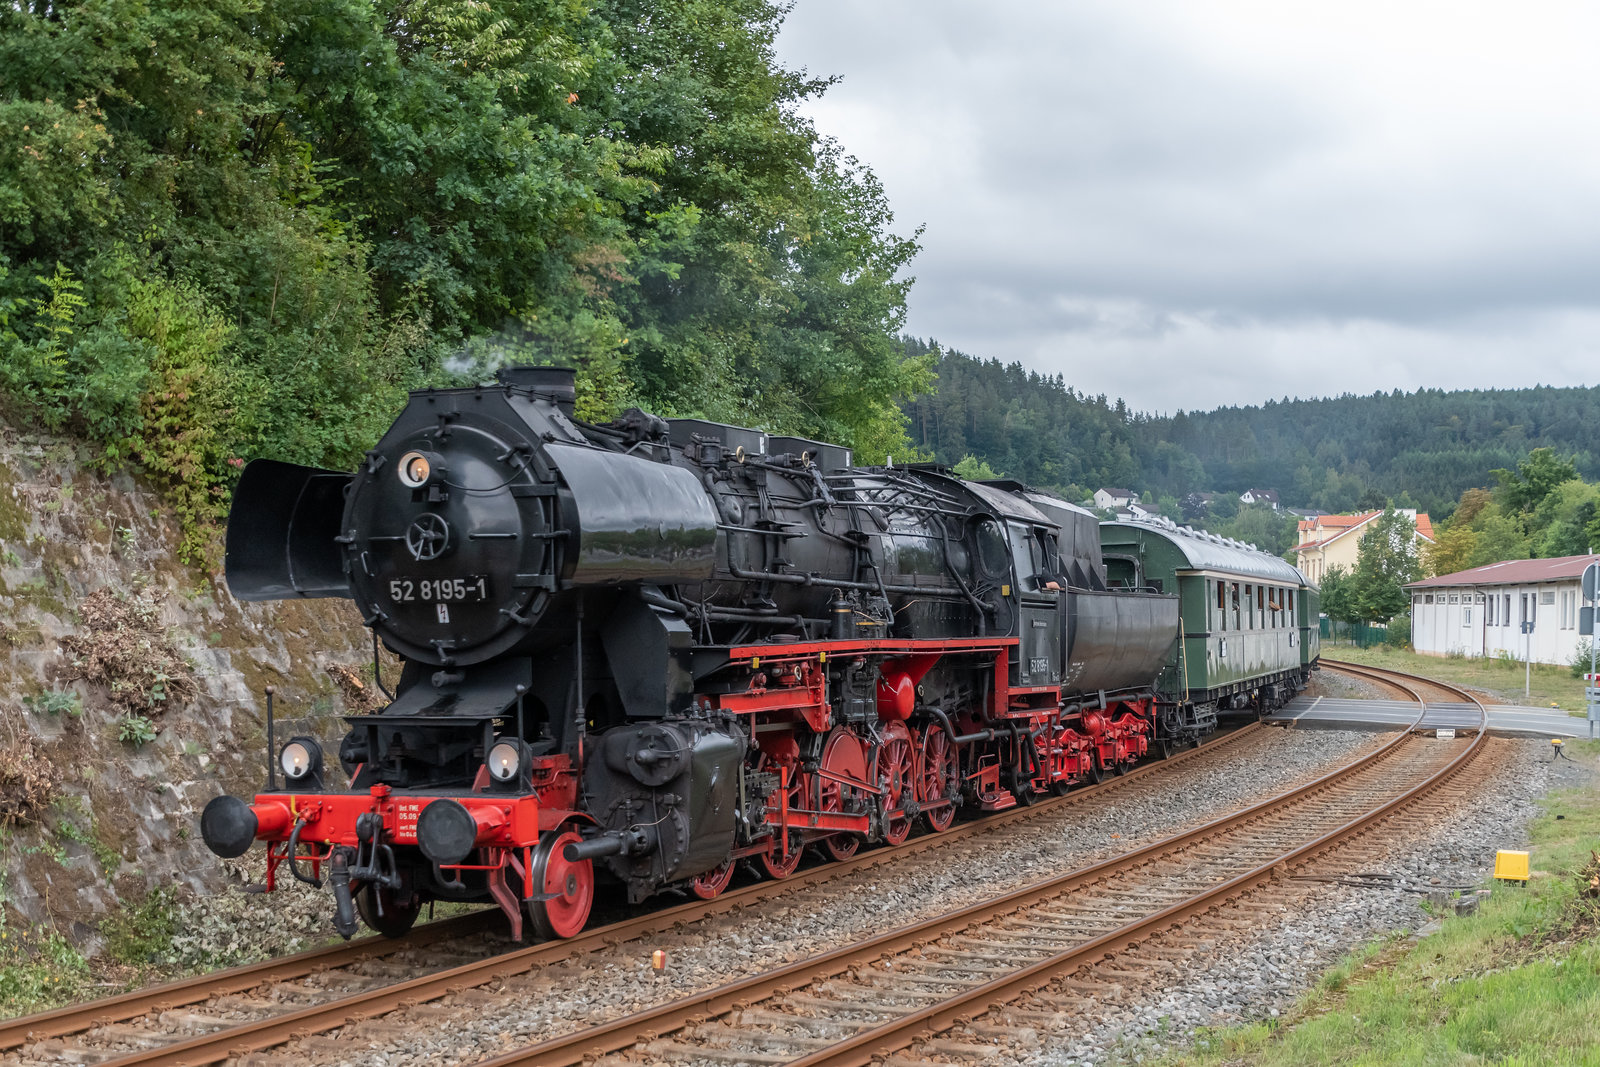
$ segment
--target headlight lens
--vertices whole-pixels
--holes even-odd
[[[409,488],[419,488],[426,484],[432,472],[430,460],[422,452],[412,451],[402,456],[398,466],[399,479]]]
[[[297,781],[315,772],[320,766],[322,753],[315,740],[302,737],[292,739],[280,751],[279,765],[289,780]]]
[[[521,756],[520,746],[513,742],[503,741],[494,745],[490,751],[487,763],[491,777],[500,782],[508,782],[515,777],[519,769]]]

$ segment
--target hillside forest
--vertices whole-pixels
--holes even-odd
[[[895,223],[878,179],[800,114],[832,79],[783,68],[772,49],[786,6],[770,0],[591,0],[408,0],[178,0],[155,6],[105,0],[24,1],[0,8],[0,409],[7,422],[78,436],[111,468],[136,468],[163,490],[184,521],[186,558],[207,562],[238,468],[255,456],[348,470],[415,387],[474,383],[501,362],[559,362],[579,369],[580,416],[603,421],[633,406],[839,441],[867,462],[935,460],[976,476],[1002,474],[1081,500],[1103,485],[1136,489],[1165,512],[1283,552],[1293,540],[1292,520],[1236,501],[1244,488],[1275,489],[1284,505],[1338,512],[1393,503],[1445,518],[1440,564],[1500,553],[1551,553],[1590,543],[1600,462],[1589,446],[1600,389],[1385,393],[1154,415],[1074,389],[1070,372],[1048,376],[903,336],[918,233]]]

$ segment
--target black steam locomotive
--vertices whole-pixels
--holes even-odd
[[[349,937],[359,916],[386,935],[405,931],[428,899],[495,900],[520,938],[524,913],[543,937],[572,936],[586,924],[598,877],[622,882],[633,901],[672,886],[709,898],[726,889],[741,861],[777,879],[794,872],[807,846],[841,859],[869,842],[904,840],[919,817],[935,832],[949,827],[960,805],[995,811],[1126,768],[1149,750],[1198,738],[1215,717],[1153,684],[1180,632],[1177,596],[1147,587],[1106,588],[1097,521],[1086,511],[1010,482],[968,483],[935,466],[856,467],[846,448],[694,420],[665,420],[634,410],[604,426],[577,419],[571,371],[520,367],[479,388],[419,391],[354,475],[257,460],[243,472],[227,534],[227,582],[239,598],[349,597],[376,638],[405,661],[391,703],[377,714],[350,716],[335,770],[312,737],[289,738],[266,789],[250,802],[221,796],[202,815],[204,840],[223,857],[266,842],[268,889],[286,864],[295,877],[332,885],[338,929]]]

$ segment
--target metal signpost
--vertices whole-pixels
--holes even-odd
[[[1594,634],[1594,626],[1597,602],[1600,598],[1600,563],[1590,563],[1585,569],[1582,579],[1582,597],[1585,603],[1579,613],[1579,633],[1590,638],[1591,665],[1589,673],[1585,676],[1586,688],[1587,717],[1590,739],[1594,739],[1600,722],[1600,681],[1596,676],[1596,646]]]

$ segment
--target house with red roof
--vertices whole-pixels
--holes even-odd
[[[1298,541],[1296,547],[1297,565],[1312,583],[1318,583],[1334,567],[1342,567],[1347,574],[1354,571],[1359,558],[1359,540],[1370,524],[1383,513],[1379,510],[1347,515],[1320,515],[1300,519],[1297,524]],[[1431,544],[1435,538],[1430,516],[1412,509],[1396,509],[1415,523],[1417,540]]]
[[[1456,653],[1471,657],[1495,658],[1503,653],[1520,660],[1527,656],[1537,663],[1569,664],[1579,645],[1578,623],[1582,574],[1590,563],[1600,562],[1600,554],[1543,559],[1504,561],[1412,583],[1412,642],[1416,652],[1442,656]]]

